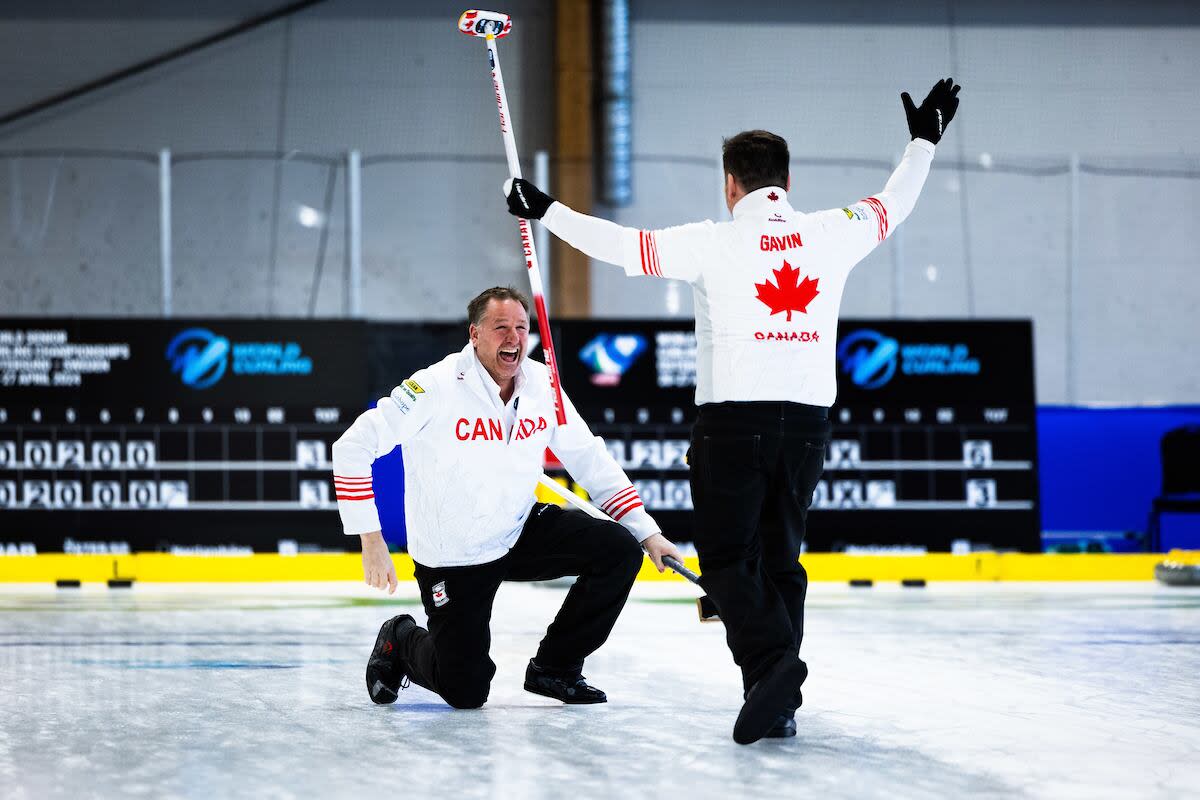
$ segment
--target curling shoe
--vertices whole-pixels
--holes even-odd
[[[734,727],[733,738],[738,744],[750,744],[764,737],[776,724],[782,712],[789,708],[808,672],[806,664],[791,652],[781,657],[749,691]]]
[[[764,734],[763,738],[787,738],[796,736],[797,732],[797,726],[794,715],[780,715],[770,729]]]
[[[409,667],[400,655],[400,645],[416,627],[415,619],[406,613],[387,620],[381,627],[366,669],[366,683],[371,700],[377,704],[391,704],[397,699],[399,690],[409,685]]]
[[[566,704],[594,704],[607,702],[606,693],[587,684],[584,677],[580,673],[567,674],[546,670],[540,667],[531,659],[527,668],[524,686],[526,691],[558,700]]]
[[[763,738],[787,738],[797,736],[797,725],[795,719],[795,711],[802,705],[803,699],[802,693],[798,690],[791,702],[791,710],[779,716]]]

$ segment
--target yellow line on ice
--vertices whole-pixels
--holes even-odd
[[[1170,554],[1029,554],[981,552],[964,555],[932,554],[913,556],[859,556],[825,553],[806,554],[801,560],[813,582],[846,582],[857,578],[886,583],[918,578],[929,582],[958,581],[1152,581],[1154,565],[1168,559],[1180,562],[1200,563],[1200,554],[1176,551]],[[294,556],[267,554],[210,557],[173,555],[162,553],[141,553],[123,556],[46,554],[31,556],[0,556],[0,583],[53,583],[61,579],[101,584],[114,577],[146,583],[324,581],[362,581],[360,554],[302,554]],[[399,580],[413,580],[413,564],[409,555],[397,553],[393,557]],[[671,572],[659,574],[647,558],[638,579],[683,581]],[[700,571],[697,558],[684,559],[689,568]]]

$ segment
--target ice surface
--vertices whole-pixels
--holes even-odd
[[[796,738],[739,747],[729,737],[740,702],[740,680],[723,642],[723,625],[697,622],[693,587],[680,583],[639,585],[608,642],[585,666],[586,677],[610,695],[607,705],[570,707],[522,691],[523,668],[563,597],[564,589],[505,584],[493,620],[493,656],[499,667],[489,702],[481,711],[454,711],[419,686],[406,689],[395,706],[372,706],[363,683],[364,663],[382,619],[409,610],[423,620],[412,583],[387,600],[363,587],[316,585],[137,586],[131,590],[0,587],[0,798],[108,797],[253,797],[542,798],[657,797],[670,798],[1194,797],[1200,773],[1200,591],[1149,585],[932,585],[928,588],[812,586],[804,656],[811,669]]]

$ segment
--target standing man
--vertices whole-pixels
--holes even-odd
[[[365,672],[368,691],[375,704],[393,703],[408,679],[437,693],[454,708],[478,708],[485,703],[496,668],[489,656],[491,607],[500,582],[544,580],[579,575],[526,670],[524,689],[572,704],[607,702],[605,693],[587,684],[581,672],[584,659],[604,643],[624,606],[646,549],[661,572],[663,555],[680,556],[645,510],[637,492],[598,437],[594,437],[564,393],[567,425],[558,425],[546,365],[526,359],[529,323],[527,299],[516,290],[496,287],[482,293],[468,304],[470,342],[461,351],[417,372],[361,416],[333,446],[334,482],[345,534],[361,536],[365,579],[370,586],[395,592],[397,580],[373,499],[371,463],[398,445],[404,445],[405,505],[409,547],[429,627],[421,629],[407,613],[386,621],[381,628]],[[548,447],[618,524],[535,501],[534,493]]]
[[[703,573],[702,584],[714,601],[727,628],[727,643],[743,674],[744,700],[732,737],[743,745],[764,737],[792,737],[807,667],[798,657],[808,576],[799,562],[808,506],[822,469],[829,432],[828,410],[836,398],[835,353],[838,311],[849,270],[887,237],[911,213],[928,173],[936,146],[957,108],[959,87],[948,78],[937,83],[919,108],[906,92],[901,95],[912,139],[882,192],[847,207],[812,213],[795,212],[785,197],[790,184],[788,147],[783,138],[762,130],[746,131],[724,141],[725,201],[734,219],[719,224],[708,221],[653,231],[626,228],[573,211],[521,179],[506,191],[511,214],[541,220],[555,235],[590,256],[623,267],[628,274],[685,280],[693,285],[698,344],[696,401],[700,409],[691,442],[691,481],[695,511],[694,537]]]

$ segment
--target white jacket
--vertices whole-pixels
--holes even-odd
[[[534,492],[548,448],[605,512],[628,528],[639,542],[660,531],[629,480],[597,436],[593,435],[564,392],[563,399],[568,425],[558,426],[546,365],[524,359],[513,396],[507,405],[500,400],[499,388],[480,364],[470,343],[460,352],[416,373],[358,418],[332,448],[335,488],[345,533],[351,536],[381,529],[371,479],[371,463],[400,444],[403,448],[408,549],[415,562],[433,568],[487,563],[505,555],[517,540],[535,502]]]
[[[851,269],[892,232],[911,212],[928,174],[935,147],[918,138],[908,144],[902,160],[882,191],[851,206],[804,214],[791,208],[783,188],[768,187],[749,193],[734,206],[732,221],[717,223],[708,221],[652,231],[624,227],[579,213],[556,201],[541,220],[552,233],[591,257],[623,267],[629,275],[680,279],[692,283],[698,342],[696,404],[730,401],[789,401],[821,406],[832,406],[836,396],[835,353],[838,315],[844,286]]]

